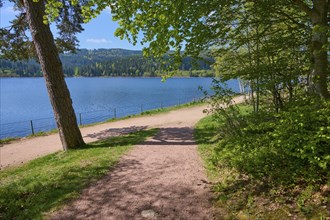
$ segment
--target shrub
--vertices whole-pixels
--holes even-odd
[[[218,164],[226,164],[250,175],[256,178],[269,178],[273,180],[273,183],[288,184],[300,181],[308,182],[323,181],[329,178],[330,156],[330,102],[327,101],[310,98],[294,102],[283,111],[278,113],[268,112],[253,113],[243,116],[237,113],[237,109],[231,107],[218,111],[214,109],[217,113],[215,115],[218,121],[224,121],[219,128],[222,138],[214,149],[213,163]],[[229,126],[232,122],[236,122],[236,126]]]

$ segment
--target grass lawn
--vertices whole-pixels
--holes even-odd
[[[140,131],[124,136],[116,137],[87,144],[84,148],[51,154],[34,160],[22,166],[14,168],[10,168],[0,171],[0,219],[42,219],[45,213],[55,209],[69,200],[77,197],[83,188],[101,178],[108,173],[111,168],[119,161],[120,157],[131,149],[133,145],[143,142],[146,138],[155,134],[157,130],[153,129],[150,130]]]

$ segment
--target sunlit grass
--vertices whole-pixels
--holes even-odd
[[[34,160],[20,167],[6,169],[0,172],[0,219],[41,219],[45,213],[57,207],[67,201],[77,197],[82,189],[92,182],[102,177],[108,173],[110,168],[116,164],[121,156],[127,152],[134,145],[143,142],[147,137],[155,134],[156,129],[140,131],[124,136],[116,137],[91,143],[80,149],[54,153]]]

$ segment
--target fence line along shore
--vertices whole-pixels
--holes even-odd
[[[115,119],[138,114],[151,110],[160,109],[191,103],[202,100],[201,96],[192,98],[184,98],[173,100],[154,102],[143,103],[136,105],[129,105],[97,110],[93,111],[79,112],[76,113],[77,123],[81,126]],[[37,134],[43,132],[48,132],[53,130],[57,128],[56,123],[54,117],[47,117],[45,118],[41,118],[22,121],[0,124],[0,140],[11,138],[15,138],[24,137]]]

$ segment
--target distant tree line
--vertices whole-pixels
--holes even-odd
[[[65,75],[69,77],[75,76],[94,77],[151,77],[160,76],[163,74],[164,64],[152,58],[144,58],[141,51],[136,51],[120,49],[102,49],[92,50],[82,49],[74,53],[70,53],[62,54],[61,57],[63,64]],[[21,61],[16,62],[4,59],[1,59],[1,65],[0,72],[1,76],[28,77],[37,77],[42,76],[40,66],[35,60]],[[213,76],[210,65],[214,60],[210,58],[203,60],[195,61],[189,57],[185,57],[182,63],[179,67],[173,74],[177,76],[194,77],[205,76]]]

